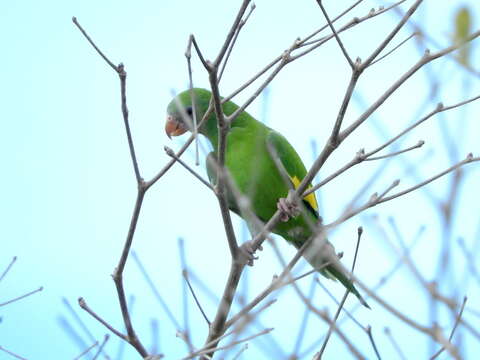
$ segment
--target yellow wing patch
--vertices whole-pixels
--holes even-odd
[[[318,212],[318,205],[314,194],[313,192],[308,195],[304,197],[304,200],[308,202],[313,209]],[[295,189],[297,189],[301,181],[299,180],[297,176],[292,177],[294,178],[290,178],[293,184]],[[311,185],[307,188],[311,188],[312,187]]]

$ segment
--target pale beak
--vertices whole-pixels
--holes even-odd
[[[183,124],[176,120],[174,116],[168,115],[167,118],[165,126],[165,131],[168,137],[171,139],[171,136],[177,136],[181,135],[187,131],[188,130]]]

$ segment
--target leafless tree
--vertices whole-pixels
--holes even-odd
[[[431,89],[421,115],[396,134],[386,135],[383,143],[374,148],[352,151],[353,157],[336,171],[316,182],[315,178],[326,162],[363,125],[379,113],[383,103],[396,95],[398,90],[412,77],[438,59],[447,58],[475,78],[479,74],[469,62],[458,56],[480,36],[480,31],[468,31],[449,45],[434,52],[428,50],[430,39],[422,27],[411,20],[412,16],[422,4],[421,0],[413,1],[405,11],[401,7],[405,0],[354,17],[348,21],[344,20],[356,11],[362,0],[356,1],[335,17],[327,11],[322,1],[317,1],[322,26],[312,33],[297,39],[233,92],[222,99],[219,92],[219,84],[227,68],[228,60],[243,29],[254,16],[255,5],[248,0],[243,0],[226,35],[223,45],[212,61],[208,59],[193,34],[188,41],[186,56],[190,83],[193,87],[191,56],[198,56],[209,79],[213,100],[203,119],[194,119],[197,127],[213,112],[218,120],[219,138],[218,185],[214,188],[180,157],[196,139],[196,129],[179,151],[165,149],[171,159],[152,179],[144,180],[135,149],[135,143],[130,130],[126,91],[127,73],[123,64],[116,65],[99,49],[75,17],[73,22],[99,54],[120,78],[121,108],[138,191],[124,247],[113,275],[126,333],[113,327],[92,309],[83,298],[78,299],[80,306],[115,335],[135,348],[143,359],[158,359],[162,354],[149,352],[135,330],[128,304],[123,276],[127,259],[130,255],[135,232],[145,196],[148,190],[161,186],[162,177],[176,164],[180,164],[205,185],[218,200],[231,257],[231,266],[213,321],[206,315],[192,285],[192,278],[197,284],[205,283],[184,265],[185,293],[192,292],[198,311],[203,314],[209,330],[202,345],[192,343],[188,327],[179,332],[178,336],[184,340],[189,350],[184,359],[198,358],[207,359],[220,352],[237,359],[246,349],[246,343],[270,333],[272,328],[262,326],[250,336],[244,332],[249,325],[255,324],[257,315],[271,308],[275,301],[268,296],[282,288],[291,287],[305,306],[306,312],[323,320],[327,325],[325,332],[313,348],[318,350],[313,359],[321,359],[333,333],[343,342],[354,358],[362,359],[367,358],[357,346],[358,340],[342,329],[343,319],[350,319],[365,333],[376,357],[381,359],[381,350],[376,345],[371,326],[362,324],[355,316],[356,307],[348,310],[344,307],[348,291],[339,302],[334,297],[337,307],[334,317],[313,302],[313,290],[307,293],[297,284],[298,280],[310,276],[314,290],[319,281],[309,272],[300,276],[292,274],[292,270],[302,254],[302,249],[289,261],[284,261],[284,271],[273,279],[272,283],[251,299],[244,298],[238,289],[246,264],[229,212],[226,194],[230,176],[224,166],[225,145],[230,123],[257,98],[287,65],[311,54],[328,42],[335,42],[339,49],[339,57],[348,64],[351,74],[336,118],[331,120],[329,136],[304,179],[291,195],[293,202],[319,189],[366,162],[377,162],[380,167],[396,160],[417,183],[399,190],[400,180],[393,180],[390,185],[363,201],[361,195],[373,188],[373,180],[367,182],[345,207],[344,213],[335,220],[323,226],[324,231],[333,231],[350,218],[361,215],[366,210],[402,197],[412,192],[424,192],[428,198],[427,185],[442,177],[450,180],[446,197],[429,197],[443,223],[442,250],[435,281],[428,281],[411,256],[412,248],[393,219],[386,224],[380,219],[364,216],[364,225],[378,230],[379,237],[396,252],[397,262],[376,286],[368,286],[353,273],[363,229],[359,226],[354,262],[351,269],[352,279],[376,305],[432,343],[434,358],[445,352],[455,359],[462,359],[462,353],[454,340],[455,331],[467,332],[480,343],[480,331],[471,323],[471,317],[479,316],[474,309],[468,309],[466,294],[445,292],[437,282],[452,270],[450,255],[454,246],[461,250],[468,268],[468,277],[478,282],[480,277],[471,251],[462,239],[456,239],[453,229],[453,216],[459,203],[462,182],[469,174],[465,168],[467,164],[478,162],[480,158],[470,153],[464,157],[458,153],[458,144],[443,127],[450,163],[427,178],[403,158],[405,154],[422,148],[424,140],[404,146],[400,144],[407,134],[414,133],[424,122],[433,122],[445,112],[458,111],[480,98],[480,93],[453,104],[442,104],[434,77],[430,79]],[[360,116],[346,124],[346,115],[353,102],[360,101],[355,94],[359,80],[380,61],[384,62],[406,43],[414,40],[422,51],[415,63],[411,65],[373,101],[366,104]],[[394,272],[406,265],[431,301],[431,322],[425,324],[396,307],[393,301],[379,295],[378,289],[390,281]],[[355,58],[341,40],[345,33],[359,31],[359,25],[393,12],[398,15],[397,24],[390,29],[381,29],[385,34],[384,38],[366,59]],[[251,242],[253,250],[258,250],[269,237],[271,231],[280,220],[282,214],[279,210],[263,227]],[[221,104],[230,100],[241,92],[250,92],[247,99],[233,115],[225,116]],[[454,326],[444,330],[438,323],[439,307],[445,307],[451,312]],[[385,332],[400,357],[404,358],[400,341],[388,327]],[[412,29],[411,36],[398,40],[401,29]],[[233,314],[232,307],[235,300],[241,304],[241,310]],[[297,348],[288,358],[295,359],[303,356]],[[297,336],[300,341],[305,330],[303,325]],[[134,260],[141,266],[139,258],[134,253]]]

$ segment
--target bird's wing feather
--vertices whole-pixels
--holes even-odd
[[[267,136],[267,147],[268,147],[272,157],[276,158],[280,161],[277,167],[280,167],[279,171],[287,176],[290,182],[292,187],[296,189],[300,184],[307,172],[305,167],[300,157],[287,139],[277,132],[271,129]],[[312,193],[303,198],[304,203],[309,211],[317,218],[319,217],[318,212],[318,205],[314,193]]]

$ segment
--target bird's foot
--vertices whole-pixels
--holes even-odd
[[[281,216],[280,220],[283,222],[287,222],[290,218],[294,218],[298,216],[300,213],[300,211],[297,204],[293,201],[293,194],[294,194],[293,190],[289,190],[289,192],[287,198],[280,198],[277,204],[277,209],[281,211]]]
[[[253,266],[253,262],[258,259],[258,256],[254,256],[255,252],[253,245],[254,244],[252,240],[244,242],[239,248],[240,252],[240,260],[246,264],[250,266]],[[263,247],[260,245],[257,250],[263,250]]]

